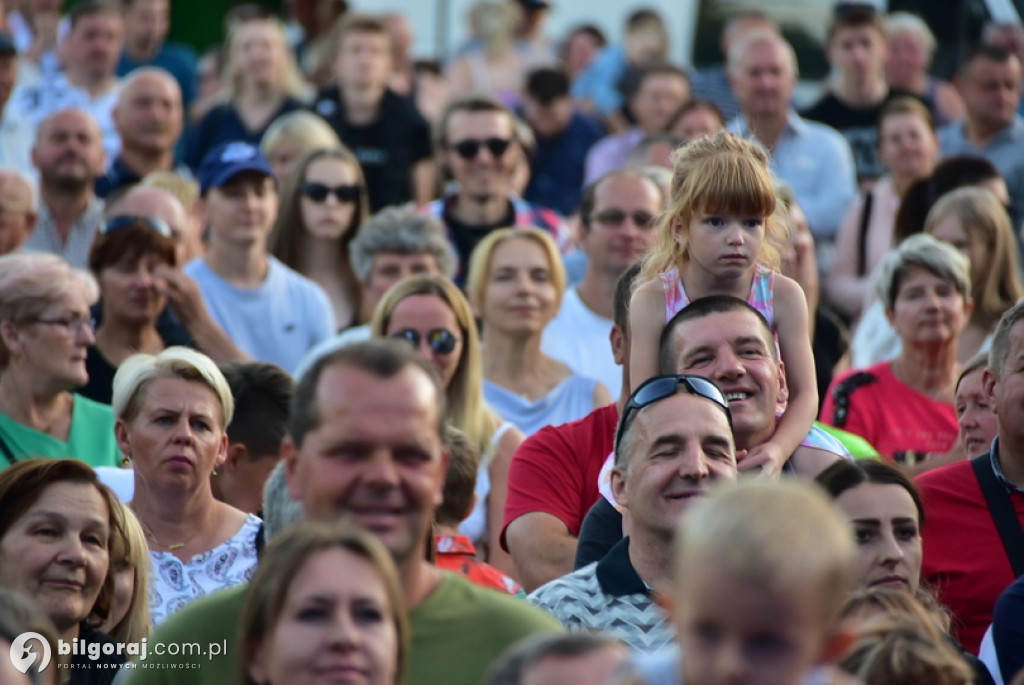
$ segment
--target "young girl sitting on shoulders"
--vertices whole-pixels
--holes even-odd
[[[644,261],[640,283],[631,299],[630,320],[632,342],[629,372],[632,389],[659,372],[659,339],[666,322],[692,300],[711,295],[731,295],[747,301],[764,315],[774,330],[786,377],[780,404],[789,400],[771,439],[741,456],[740,470],[762,469],[768,475],[776,474],[812,428],[818,405],[813,355],[810,341],[807,304],[799,284],[778,272],[782,245],[786,240],[784,224],[773,217],[777,204],[767,153],[755,144],[727,132],[693,141],[676,150],[669,206],[661,218],[655,246]],[[739,420],[757,387],[735,390],[725,388],[733,412]],[[705,375],[721,378],[730,372],[708,369]],[[740,365],[735,365],[738,376],[745,373]]]

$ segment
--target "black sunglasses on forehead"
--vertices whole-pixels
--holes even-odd
[[[154,216],[117,215],[106,220],[100,225],[98,230],[100,234],[106,234],[134,226],[140,225],[153,231],[167,238],[173,238],[174,236],[170,226],[162,220]]]
[[[714,403],[725,412],[730,428],[732,428],[732,418],[727,399],[721,389],[711,380],[702,376],[687,374],[658,375],[646,381],[631,395],[624,408],[616,433],[614,446],[617,453],[624,434],[639,411],[644,408],[678,393],[681,386],[687,393],[701,397]]]

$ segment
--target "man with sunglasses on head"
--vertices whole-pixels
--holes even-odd
[[[637,651],[652,653],[674,642],[674,633],[667,613],[657,604],[656,592],[667,585],[671,575],[674,531],[690,505],[720,482],[734,481],[737,476],[736,447],[732,432],[732,419],[726,395],[706,377],[690,375],[662,375],[644,382],[625,404],[615,437],[615,464],[611,474],[611,486],[618,504],[630,514],[630,532],[601,559],[537,589],[527,599],[556,616],[570,631],[602,631],[610,634]]]
[[[207,253],[184,266],[184,273],[197,282],[212,317],[240,349],[255,360],[274,363],[291,373],[307,351],[333,334],[335,330],[333,310],[324,291],[313,282],[289,268],[267,253],[267,240],[278,211],[277,189],[269,163],[258,148],[248,143],[238,141],[218,146],[209,152],[198,169],[201,197],[198,209],[210,238]]]
[[[446,106],[439,125],[437,144],[439,159],[453,182],[443,197],[424,206],[421,211],[440,220],[459,259],[456,281],[461,284],[472,253],[478,243],[493,229],[515,226],[533,226],[549,232],[564,252],[570,244],[568,231],[560,216],[552,210],[527,202],[514,193],[512,183],[514,170],[520,162],[523,152],[516,136],[515,116],[499,102],[488,96],[474,94],[455,99]]]
[[[730,409],[739,471],[758,472],[765,465],[744,459],[749,450],[771,439],[777,427],[777,415],[785,405],[787,390],[784,365],[780,360],[771,328],[761,314],[745,301],[729,296],[710,296],[694,300],[667,323],[661,337],[660,368],[663,373],[699,374],[713,380],[724,393]],[[616,507],[619,496],[614,487],[613,464],[609,456],[599,478],[602,497],[591,509],[581,526],[576,558],[576,567],[602,557],[611,550],[621,536],[622,522]],[[815,424],[803,442],[787,461],[782,474],[810,479],[836,460],[851,457],[841,442]]]
[[[640,260],[652,246],[656,235],[654,220],[665,207],[662,187],[639,169],[623,169],[610,172],[585,189],[579,209],[579,246],[587,258],[583,280],[565,293],[559,312],[543,332],[542,351],[568,365],[578,374],[597,379],[608,388],[613,397],[619,397],[622,375],[610,346],[593,343],[607,338],[613,327],[613,305],[617,280],[630,266]]]

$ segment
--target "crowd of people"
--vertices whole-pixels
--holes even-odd
[[[328,0],[288,2],[286,17],[241,4],[225,16],[223,45],[202,55],[167,40],[170,0],[80,0],[65,13],[51,0],[11,0],[0,17],[0,647],[0,682],[92,684],[364,682],[372,685],[597,684],[1024,683],[1024,133],[1024,27],[992,23],[947,82],[928,71],[937,42],[921,17],[852,2],[835,5],[824,44],[832,73],[817,100],[797,108],[798,57],[779,26],[759,10],[740,10],[722,20],[722,64],[696,70],[674,62],[663,17],[647,7],[629,13],[619,43],[587,23],[552,41],[546,0],[485,0],[472,5],[470,40],[442,60],[412,59],[413,28],[401,14],[366,14]]]

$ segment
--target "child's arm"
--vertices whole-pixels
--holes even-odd
[[[630,301],[629,318],[630,350],[629,365],[630,393],[644,381],[660,373],[659,362],[659,346],[661,333],[666,323],[665,312],[665,299],[662,282],[657,277],[643,283],[636,287]]]
[[[785,366],[785,375],[788,391],[788,406],[778,423],[775,433],[769,441],[750,450],[740,465],[742,471],[760,467],[768,475],[776,475],[806,437],[817,415],[818,403],[816,376],[809,331],[809,316],[805,297],[799,285],[789,278],[775,274],[774,305],[781,359]]]

